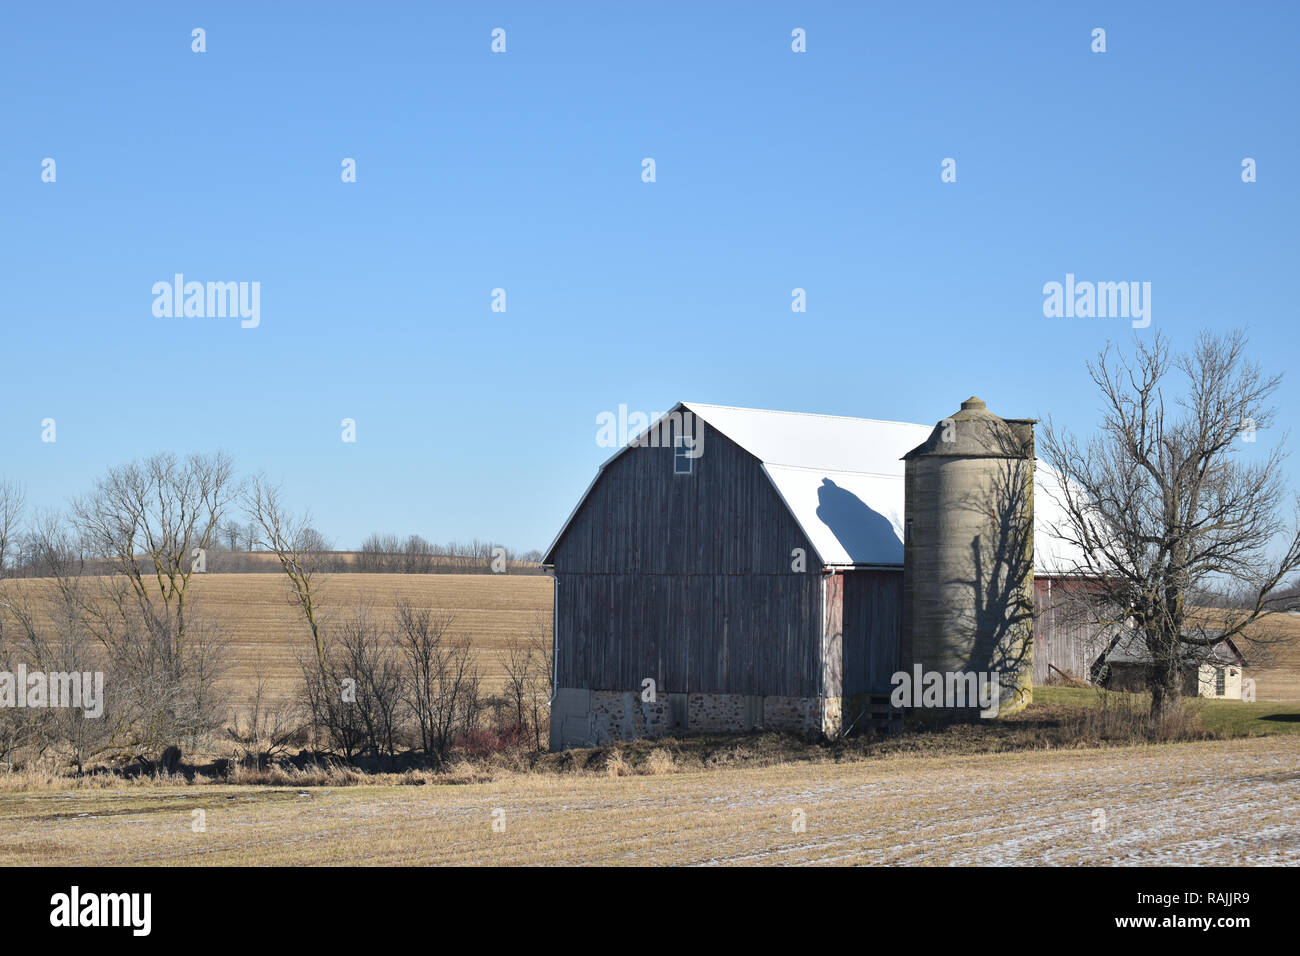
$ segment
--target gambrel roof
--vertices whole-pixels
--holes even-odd
[[[904,455],[928,439],[935,426],[859,418],[682,402],[640,434],[645,434],[671,413],[686,411],[754,456],[826,567],[890,567],[902,565],[904,520]],[[1048,491],[1055,483],[1055,475],[1039,461],[1035,470],[1035,564],[1038,574],[1069,567],[1063,542],[1053,540],[1045,529],[1061,516]],[[599,472],[545,553],[542,564],[550,565],[553,551],[599,477]],[[601,465],[601,471],[634,445],[630,442]]]

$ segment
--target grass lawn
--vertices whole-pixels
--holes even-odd
[[[1198,713],[1206,729],[1223,736],[1262,736],[1283,733],[1300,734],[1300,701],[1248,701],[1202,698],[1184,698],[1185,704]],[[1103,694],[1117,699],[1125,695],[1096,689],[1052,686],[1034,686],[1034,702],[1066,706],[1099,706]],[[1128,694],[1143,706],[1149,706],[1149,694]]]

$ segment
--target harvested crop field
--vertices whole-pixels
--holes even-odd
[[[526,640],[551,624],[553,583],[549,577],[535,574],[446,574],[340,573],[321,578],[319,596],[326,624],[346,619],[360,604],[378,621],[390,620],[397,600],[453,614],[455,634],[469,637],[488,689],[500,686],[506,645],[512,638]],[[216,573],[193,576],[191,606],[220,627],[229,649],[226,683],[233,703],[240,706],[251,698],[259,674],[265,681],[265,693],[270,699],[285,700],[295,695],[300,679],[299,656],[311,651],[310,637],[297,608],[291,602],[285,575],[272,573]],[[50,586],[44,578],[9,582],[19,593]]]
[[[1300,740],[1292,736],[1100,750],[993,754],[962,757],[905,757],[808,766],[802,764],[624,777],[567,774],[515,774],[484,784],[294,789],[206,785],[147,785],[0,795],[0,864],[219,865],[436,864],[1007,864],[1097,864],[1300,864]],[[203,810],[204,832],[192,832],[197,810]]]
[[[397,600],[453,614],[456,634],[469,637],[487,687],[498,687],[503,677],[502,661],[509,639],[526,640],[538,627],[550,628],[553,585],[551,578],[539,575],[446,574],[386,574],[348,573],[331,575],[322,582],[321,599],[327,621],[345,619],[360,603],[378,620],[390,620]],[[195,578],[195,600],[225,628],[231,643],[230,687],[234,698],[248,695],[258,673],[267,678],[269,692],[281,698],[292,696],[300,678],[298,656],[310,648],[310,639],[297,609],[288,602],[286,578],[275,574],[223,574]]]
[[[1246,673],[1256,681],[1256,693],[1259,700],[1300,700],[1300,613],[1271,614],[1264,619],[1270,636],[1278,642],[1254,650],[1254,656],[1258,658],[1253,667],[1248,667]]]

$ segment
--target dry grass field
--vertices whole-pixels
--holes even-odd
[[[1300,737],[1274,737],[1103,750],[889,758],[818,766],[792,765],[610,777],[587,774],[515,774],[490,783],[455,786],[370,786],[309,788],[159,785],[0,794],[0,864],[210,865],[623,864],[1019,864],[1300,864]],[[194,832],[195,810],[204,811],[204,832]],[[795,832],[796,811],[802,811],[807,829]],[[504,832],[493,832],[493,810],[504,823]]]
[[[435,608],[454,614],[456,633],[470,637],[487,688],[497,688],[503,679],[502,660],[509,639],[527,639],[538,625],[550,628],[553,586],[551,578],[539,575],[445,574],[383,574],[343,573],[324,578],[320,595],[327,621],[349,617],[359,601],[379,620],[390,619],[396,602],[403,599],[419,607]],[[260,674],[265,678],[268,692],[281,697],[293,694],[300,676],[297,656],[310,649],[310,638],[296,608],[289,603],[285,577],[277,574],[210,574],[194,578],[194,600],[211,618],[221,623],[229,637],[232,668],[228,677],[232,700],[246,699]]]
[[[1256,695],[1259,700],[1300,700],[1300,614],[1273,614],[1265,618],[1269,628],[1287,639],[1285,643],[1271,645],[1263,652],[1264,660],[1252,667],[1246,669],[1245,673],[1256,680]]]
[[[377,620],[389,619],[399,598],[418,606],[444,610],[454,615],[456,632],[470,637],[488,690],[498,688],[503,680],[502,659],[510,638],[527,639],[539,625],[550,628],[553,586],[551,579],[544,575],[343,573],[324,577],[319,595],[326,623],[349,617],[360,601]],[[274,700],[293,696],[300,680],[299,655],[311,651],[310,637],[295,606],[290,603],[285,575],[268,573],[210,573],[193,577],[191,602],[208,618],[220,624],[229,644],[229,669],[226,680],[232,706],[241,707],[251,698],[259,675],[265,680],[265,692]],[[46,585],[40,579],[9,581],[10,588],[37,589]]]

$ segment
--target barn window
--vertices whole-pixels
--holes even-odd
[[[677,435],[675,441],[674,475],[691,475],[692,471],[694,458],[690,454],[693,450],[693,442],[688,446],[688,438],[683,435]]]
[[[1221,668],[1216,669],[1215,692],[1215,696],[1224,696],[1226,688],[1225,675],[1225,670]]]

